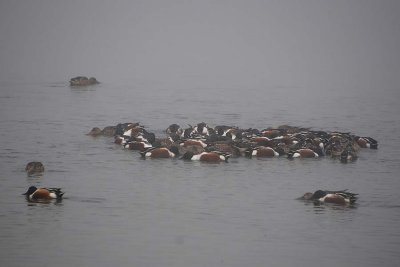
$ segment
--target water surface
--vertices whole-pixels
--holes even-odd
[[[0,264],[4,266],[196,266],[320,266],[322,261],[324,266],[395,266],[399,264],[400,234],[397,227],[400,217],[400,203],[398,199],[400,162],[398,155],[400,147],[398,94],[396,90],[285,87],[241,88],[213,88],[148,86],[128,84],[103,84],[86,88],[71,88],[62,83],[47,84],[2,82],[0,86],[0,162],[3,193],[0,197]],[[139,122],[160,137],[168,124],[177,123],[183,127],[203,121],[212,126],[223,124],[261,128],[286,124],[333,131],[338,130],[376,138],[379,142],[379,150],[363,150],[357,162],[345,165],[328,158],[305,160],[232,158],[228,164],[205,164],[175,160],[142,160],[138,153],[125,150],[114,144],[112,138],[92,138],[85,135],[94,126],[102,127],[128,121]],[[295,200],[300,194],[318,189],[348,189],[361,195],[356,207],[317,206]],[[64,201],[57,203],[28,203],[21,194],[31,185],[62,188],[66,192]],[[34,160],[43,162],[46,170],[42,176],[27,176],[24,170],[26,163]]]

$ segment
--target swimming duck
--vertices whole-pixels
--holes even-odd
[[[169,149],[164,147],[156,147],[158,148],[153,147],[149,148],[142,152],[140,152],[142,158],[173,158],[179,155],[179,151],[177,146],[171,146]]]
[[[236,145],[234,142],[229,142],[224,141],[220,142],[215,142],[213,143],[205,149],[206,152],[219,151],[219,152],[231,155],[233,157],[238,157],[242,155],[246,149],[247,148],[241,148],[237,146]]]
[[[357,194],[346,191],[348,190],[336,191],[318,190],[313,193],[308,192],[303,195],[300,199],[306,200],[310,200],[314,201],[318,203],[330,203],[342,205],[350,204],[354,204],[357,199]]]
[[[175,134],[181,136],[182,136],[183,132],[183,130],[179,125],[174,123],[175,124],[171,124],[166,130],[166,134],[168,135]]]
[[[64,192],[62,192],[60,188],[38,188],[34,186],[30,186],[27,192],[22,195],[24,195],[30,200],[37,200],[42,199],[46,200],[55,199],[61,199],[64,194]]]
[[[355,151],[350,149],[346,149],[341,153],[340,158],[341,163],[346,163],[356,161],[358,157]]]
[[[144,151],[149,148],[150,148],[154,147],[149,143],[147,142],[135,141],[129,141],[122,146],[127,149],[134,150]]]
[[[98,84],[99,82],[94,77],[88,78],[84,76],[76,76],[78,77],[71,78],[70,81],[70,86],[84,86]]]
[[[319,157],[319,155],[311,149],[307,148],[302,148],[304,149],[300,149],[293,151],[291,151],[288,153],[287,154],[288,159],[297,158],[315,158]]]
[[[95,127],[88,133],[85,135],[94,136],[92,137],[105,136],[110,137],[115,136],[116,132],[116,126],[106,126],[105,128],[101,129],[99,127]]]
[[[252,158],[253,156],[260,157],[277,157],[280,155],[277,151],[270,147],[261,146],[257,146],[259,147],[251,148],[247,149],[245,152],[245,156]]]
[[[206,123],[204,122],[200,122],[202,123],[198,123],[193,129],[195,134],[196,133],[201,135],[205,135],[207,136],[211,133],[209,131],[210,129]]]
[[[142,128],[139,123],[135,123],[127,122],[125,123],[118,123],[115,127],[115,135],[124,135],[124,133],[130,129],[137,127]]]
[[[44,172],[44,165],[40,162],[29,162],[26,166],[25,171],[30,175],[36,173],[40,173]]]
[[[355,140],[360,147],[363,148],[377,149],[378,147],[378,142],[374,139],[370,137],[361,137],[357,136],[356,135]]]
[[[195,160],[204,162],[217,163],[223,161],[228,162],[228,159],[231,157],[229,156],[231,155],[216,151],[208,152],[203,152],[199,154],[194,154],[193,152],[189,151],[188,151],[180,158],[186,160],[191,160],[195,161]]]
[[[207,147],[207,145],[203,140],[199,139],[188,139],[186,140],[182,140],[182,143],[181,141],[180,146],[186,147],[191,146],[199,146],[203,148]]]
[[[102,130],[100,128],[96,127],[94,127],[90,132],[85,135],[87,135],[95,137],[102,135]]]

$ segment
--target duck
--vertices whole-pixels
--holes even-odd
[[[378,142],[374,139],[370,137],[362,137],[356,136],[355,139],[356,143],[362,148],[378,149]]]
[[[318,203],[331,203],[340,205],[353,204],[356,202],[358,194],[349,192],[346,190],[337,191],[319,190],[318,190],[313,193],[308,192],[303,195],[300,199],[306,200],[310,200],[314,201]]]
[[[93,128],[92,129],[89,133],[85,134],[89,136],[96,137],[102,135],[102,130],[100,128],[96,127],[95,127]]]
[[[180,140],[180,137],[176,134],[172,133],[165,138],[155,138],[155,141],[151,144],[155,147],[166,147],[168,148],[174,145],[176,145],[176,142]]]
[[[267,137],[263,136],[254,136],[256,137],[251,137],[250,141],[253,142],[259,146],[266,146],[270,145],[271,139]]]
[[[291,152],[287,153],[287,157],[288,159],[297,158],[318,158],[319,156],[318,154],[311,149],[307,148],[297,149],[299,150],[289,151]]]
[[[138,122],[133,123],[131,122],[126,122],[124,123],[118,123],[115,127],[115,135],[124,135],[124,133],[130,129],[138,127],[138,128],[142,128]]]
[[[169,149],[165,147],[153,147],[149,148],[144,151],[140,152],[142,158],[173,158],[178,156],[179,154],[179,150],[177,146],[171,146]]]
[[[182,136],[183,132],[183,130],[180,126],[180,125],[174,123],[174,124],[169,125],[167,129],[165,131],[167,135],[176,134],[174,135]]]
[[[210,133],[209,131],[210,129],[206,123],[204,122],[200,122],[202,123],[198,123],[193,129],[194,133],[196,133],[202,135],[208,136]]]
[[[61,188],[38,188],[34,186],[30,186],[27,191],[27,192],[22,195],[24,195],[30,200],[41,200],[39,199],[45,200],[56,199],[60,200],[63,196],[64,194],[65,193],[61,191]]]
[[[246,149],[247,148],[242,148],[238,147],[234,142],[219,141],[221,142],[215,142],[210,145],[212,146],[208,146],[205,150],[207,152],[217,151],[223,153],[231,155],[231,157],[238,157],[242,155]]]
[[[350,149],[347,149],[343,151],[340,156],[340,162],[342,163],[346,163],[356,161],[358,157],[355,151]]]
[[[102,129],[98,128],[100,127],[95,127],[88,133],[86,135],[94,137],[103,136],[105,136],[110,137],[115,136],[116,132],[116,127],[114,126],[107,126]]]
[[[189,139],[185,140],[181,140],[183,141],[179,144],[184,147],[193,146],[199,146],[203,148],[207,147],[207,145],[203,140],[199,139]]]
[[[281,131],[278,129],[263,129],[265,130],[261,130],[261,132],[262,136],[270,138],[270,139],[275,138],[281,136]]]
[[[123,146],[130,140],[129,137],[125,136],[116,135],[115,137],[114,135],[114,143],[119,145],[123,145]]]
[[[122,146],[127,149],[134,150],[144,151],[149,148],[151,148],[153,147],[150,143],[142,141],[129,141]]]
[[[71,78],[70,81],[70,86],[86,86],[90,85],[99,84],[99,83],[96,78],[92,77],[88,78],[84,76],[76,76],[78,77]]]
[[[221,152],[216,151],[208,152],[203,152],[199,154],[195,154],[191,151],[187,151],[181,158],[181,159],[188,160],[206,162],[212,163],[227,162],[230,157],[230,154],[226,154]]]
[[[29,175],[37,173],[41,173],[45,171],[44,166],[41,162],[32,161],[34,162],[29,162],[26,166],[25,170]]]
[[[252,158],[253,156],[260,157],[278,157],[280,154],[274,149],[270,147],[261,146],[257,146],[259,147],[251,148],[247,149],[245,152],[245,156]]]
[[[221,136],[225,136],[228,132],[234,129],[234,127],[225,125],[218,125],[214,127],[214,129],[215,133]]]

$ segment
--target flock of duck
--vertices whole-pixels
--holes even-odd
[[[206,123],[202,122],[184,129],[177,124],[172,124],[165,130],[166,136],[158,139],[155,134],[146,130],[140,123],[121,123],[114,126],[108,126],[102,129],[95,127],[87,134],[94,137],[101,136],[114,137],[114,142],[126,149],[135,150],[139,152],[143,158],[178,158],[186,160],[195,160],[211,162],[227,162],[230,157],[285,157],[289,159],[300,158],[315,158],[327,156],[339,160],[343,163],[355,161],[358,157],[358,152],[363,148],[378,149],[378,142],[374,139],[341,132],[330,132],[319,130],[311,130],[307,128],[289,126],[285,125],[274,128],[266,128],[261,130],[252,128],[244,129],[237,127],[222,125],[210,128]]]
[[[172,124],[166,128],[164,137],[160,138],[138,123],[120,123],[114,126],[108,126],[102,129],[95,127],[87,135],[94,137],[102,136],[113,137],[115,143],[128,150],[138,151],[143,159],[158,158],[176,158],[191,161],[198,161],[212,163],[226,162],[232,157],[260,158],[271,157],[282,157],[292,160],[296,158],[309,158],[328,157],[339,160],[342,164],[357,160],[359,151],[364,148],[377,149],[379,144],[374,138],[356,135],[346,132],[314,130],[307,128],[284,125],[275,128],[253,129],[255,128],[244,129],[234,126],[219,125],[215,127],[211,127],[202,122],[184,129],[177,124]],[[331,203],[343,205],[354,204],[357,199],[357,194],[344,190],[340,191],[318,190],[313,193],[306,193],[300,199],[322,203]],[[60,188],[37,188],[32,185],[24,195],[31,201],[46,199],[61,199],[64,193]],[[29,175],[44,171],[44,166],[39,162],[29,162],[25,169]]]

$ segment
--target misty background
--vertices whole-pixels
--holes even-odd
[[[247,88],[270,86],[293,86],[321,88],[367,88],[380,90],[398,87],[400,80],[400,0],[335,0],[239,1],[211,1],[116,0],[110,1],[80,0],[58,1],[48,0],[26,1],[1,0],[0,5],[0,81],[51,82],[67,82],[71,77],[79,75],[95,76],[100,82],[154,86],[162,88],[176,87]]]

